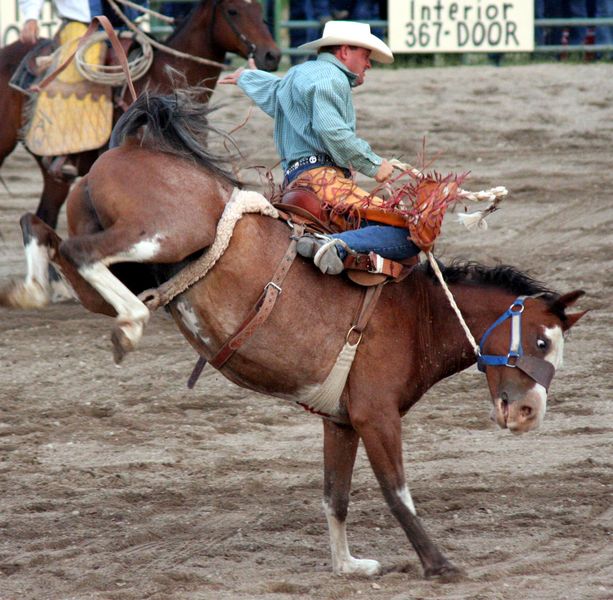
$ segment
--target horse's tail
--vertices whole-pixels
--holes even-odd
[[[120,118],[113,129],[109,144],[110,148],[121,145],[127,138],[135,136],[141,131],[141,142],[144,146],[194,161],[231,181],[235,185],[240,185],[227,166],[235,156],[228,154],[224,155],[216,154],[208,150],[207,145],[209,133],[214,133],[223,139],[225,148],[229,145],[236,150],[237,145],[230,135],[210,125],[209,114],[214,110],[206,104],[195,100],[195,90],[179,89],[170,95],[164,95],[146,92],[141,95]]]

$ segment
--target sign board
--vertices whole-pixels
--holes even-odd
[[[534,0],[388,0],[388,16],[389,20],[388,41],[393,53],[442,53],[465,52],[530,52],[534,50]]]

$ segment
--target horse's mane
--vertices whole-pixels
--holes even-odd
[[[121,145],[127,138],[135,136],[140,132],[141,145],[163,152],[191,160],[238,187],[240,183],[231,172],[229,164],[234,157],[230,154],[222,155],[208,151],[207,144],[208,134],[214,134],[223,139],[225,145],[236,149],[237,145],[230,135],[210,125],[208,116],[216,109],[196,100],[201,91],[200,87],[187,89],[176,89],[172,95],[164,95],[146,92],[141,95],[119,119],[113,130],[109,144],[111,148]]]
[[[515,295],[538,296],[550,303],[556,300],[559,295],[544,284],[534,279],[528,275],[509,265],[497,265],[489,267],[474,261],[466,261],[455,259],[448,265],[439,264],[442,273],[446,282],[452,284],[464,283],[471,285],[491,286],[504,289]],[[435,275],[429,263],[425,268],[430,276],[435,279]]]
[[[173,30],[168,37],[164,40],[164,44],[167,45],[186,27],[186,25],[190,20],[193,14],[197,9],[203,2],[196,2],[192,8],[186,14],[175,21],[176,24]]]

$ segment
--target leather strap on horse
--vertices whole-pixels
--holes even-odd
[[[249,313],[232,337],[226,341],[216,354],[209,362],[216,369],[220,369],[233,355],[255,332],[269,317],[282,290],[282,284],[297,254],[296,250],[297,240],[304,232],[304,226],[295,224],[293,234],[289,245],[284,255],[280,261],[272,278],[266,285],[262,293]],[[188,388],[193,388],[207,362],[202,355],[197,362],[188,381]]]
[[[408,273],[408,268],[400,263],[383,257],[373,252],[367,254],[363,253],[358,253],[354,255],[348,254],[343,262],[345,269],[351,269],[363,271],[376,274],[382,274],[390,277],[395,280],[398,280]]]
[[[358,337],[356,344],[360,342],[365,328],[375,309],[384,285],[386,283],[380,283],[375,286],[367,287],[362,297],[362,301],[353,324],[347,334],[347,343],[352,333],[356,333]]]
[[[67,59],[37,85],[31,88],[32,91],[38,92],[54,80],[61,72],[65,70],[74,58],[78,50],[84,45],[86,40],[98,30],[98,26],[102,26],[110,41],[126,76],[133,102],[137,97],[129,71],[128,60],[125,52],[108,18],[102,15],[93,17],[84,35],[80,38],[79,42],[74,50]]]

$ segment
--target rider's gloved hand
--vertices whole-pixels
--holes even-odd
[[[394,168],[392,164],[388,160],[383,159],[381,164],[377,172],[374,177],[377,182],[381,183],[385,181],[392,175]]]

